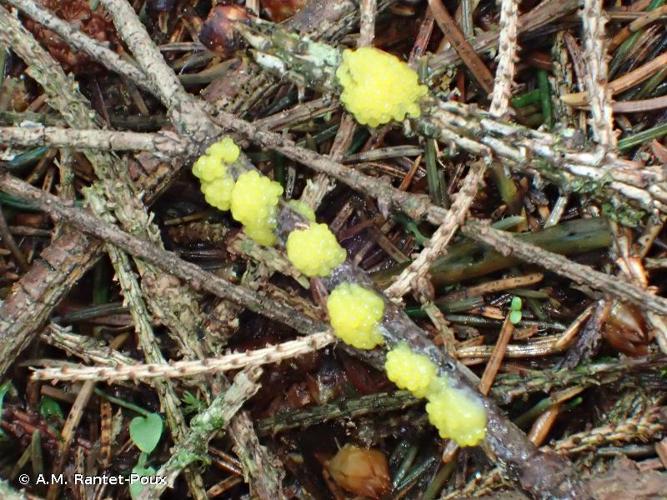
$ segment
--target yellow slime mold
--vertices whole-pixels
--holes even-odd
[[[419,99],[427,93],[427,87],[419,84],[417,73],[404,62],[393,55],[375,48],[366,47],[355,50],[344,50],[343,61],[335,73],[342,88],[341,100],[347,109],[359,123],[373,127],[390,122],[391,120],[402,121],[406,116],[415,117],[420,115]]]
[[[337,337],[353,347],[360,349],[371,349],[384,343],[378,327],[384,315],[384,303],[382,298],[374,292],[355,284],[345,283],[337,286],[328,297],[327,306],[331,324]]]

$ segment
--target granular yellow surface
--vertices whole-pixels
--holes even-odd
[[[401,344],[396,347],[387,353],[385,364],[385,370],[388,378],[400,388],[409,390],[416,398],[422,398],[426,396],[430,385],[434,382],[437,377],[437,367],[427,356],[415,353],[405,344]]]
[[[348,49],[343,52],[343,61],[335,73],[342,88],[341,100],[346,108],[359,123],[373,127],[395,120],[401,122],[406,116],[415,117],[420,115],[419,101],[427,92],[427,87],[419,84],[417,73],[404,62],[393,55],[373,47],[364,47],[353,51]]]
[[[480,400],[464,390],[451,387],[447,381],[441,378],[434,385],[427,396],[428,401],[426,408],[429,420],[438,430],[441,437],[454,440],[460,446],[474,446],[479,444],[486,436],[487,415],[486,410]]]
[[[325,224],[312,223],[307,229],[298,229],[291,232],[287,239],[286,248],[288,258],[294,267],[309,277],[327,277],[333,269],[345,261],[347,253],[339,244],[335,236]]]
[[[278,202],[283,190],[282,186],[277,182],[273,181],[253,170],[245,172],[240,175],[234,186],[231,197],[231,212],[234,219],[242,223],[247,235],[261,245],[270,246],[274,245],[276,241],[275,231],[277,223],[276,219]]]
[[[228,171],[227,166],[231,164],[237,160],[240,154],[240,150],[230,137],[226,137],[208,147],[205,153],[193,164],[192,173],[201,180],[201,189],[205,196],[207,203],[221,210],[225,211],[230,209],[231,195],[232,189],[234,185],[234,181]]]
[[[384,303],[382,298],[376,293],[357,284],[344,283],[337,286],[328,297],[327,307],[331,324],[337,337],[353,347],[360,349],[371,349],[384,343],[384,341],[378,327],[384,315]]]

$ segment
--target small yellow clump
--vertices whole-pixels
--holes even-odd
[[[237,160],[240,154],[240,150],[230,137],[226,137],[221,140],[211,145],[206,151],[193,165],[192,171],[194,175],[200,179],[201,183],[201,189],[205,196],[207,203],[221,210],[229,210],[230,206],[231,196],[232,189],[234,185],[234,179],[228,174],[227,165],[231,164]]]
[[[347,344],[359,349],[371,349],[385,342],[378,328],[384,314],[384,302],[378,294],[356,284],[344,283],[337,286],[328,297],[327,306],[330,321],[336,335]]]
[[[210,182],[216,179],[221,178],[227,175],[227,169],[225,164],[219,158],[205,154],[198,159],[193,165],[192,171],[195,176],[199,178],[202,184]]]
[[[240,149],[230,137],[226,137],[221,140],[213,144],[206,149],[206,154],[220,159],[223,163],[230,164],[235,162],[240,157]]]
[[[288,258],[294,267],[309,277],[319,276],[324,277],[329,275],[333,269],[344,262],[347,254],[345,250],[341,247],[336,238],[326,224],[318,224],[314,223],[307,228],[292,231],[288,236],[286,246]]]
[[[431,389],[427,397],[428,401],[426,408],[429,420],[438,430],[441,437],[454,440],[460,446],[474,446],[479,444],[486,436],[487,415],[484,406],[464,390],[451,387],[446,380],[438,379]]]
[[[279,199],[283,192],[282,186],[277,182],[271,180],[255,171],[247,171],[240,175],[231,194],[231,212],[234,219],[242,223],[247,235],[261,245],[272,246],[276,241],[275,229],[277,224],[276,215]]]
[[[419,84],[417,73],[404,62],[393,55],[372,47],[365,47],[355,50],[344,50],[343,55],[343,63],[337,68],[336,76],[343,89],[341,100],[347,109],[359,123],[375,127],[393,120],[401,121],[407,116],[416,117],[421,113],[418,102],[427,92],[427,87]]]
[[[416,398],[422,398],[426,396],[432,383],[437,379],[437,367],[427,356],[415,353],[406,344],[402,343],[387,353],[385,364],[385,370],[388,378],[400,388],[409,390]]]
[[[310,222],[315,222],[316,218],[315,213],[311,207],[303,201],[297,200],[290,200],[287,204],[290,208],[301,215]]]
[[[202,183],[201,188],[207,203],[221,210],[229,210],[231,203],[232,192],[235,184],[234,179],[230,176],[226,176],[209,182]]]

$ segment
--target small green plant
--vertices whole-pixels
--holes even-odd
[[[3,411],[3,406],[5,395],[8,393],[12,386],[11,387],[11,382],[8,381],[1,385],[0,386],[0,416],[2,415]],[[4,439],[6,435],[4,431],[0,428],[0,439]]]
[[[184,405],[183,412],[186,415],[196,414],[201,412],[206,409],[205,403],[189,391],[185,391],[182,398],[182,401]]]
[[[132,442],[143,452],[150,454],[155,448],[159,442],[163,431],[163,421],[161,416],[156,413],[149,413],[143,416],[138,416],[132,419],[129,429]]]
[[[516,325],[521,321],[522,317],[522,311],[521,313],[522,305],[522,301],[520,297],[516,296],[512,300],[510,308],[510,312],[509,319],[512,324]]]
[[[143,452],[139,456],[138,460],[132,470],[132,474],[142,477],[155,475],[156,471],[153,467],[147,467],[146,463],[148,456],[157,446],[162,435],[164,423],[162,417],[157,413],[151,413],[147,412],[141,416],[137,416],[131,420],[129,428],[131,441]],[[145,486],[139,482],[130,483],[129,491],[132,499],[139,498]]]
[[[146,466],[146,462],[148,457],[147,453],[142,452],[140,455],[136,465],[132,468],[132,473],[140,477],[146,477],[155,475],[157,471],[154,467]],[[139,482],[132,482],[129,487],[129,490],[132,500],[139,498],[145,486]]]
[[[50,420],[48,419],[64,420],[64,414],[58,402],[52,398],[46,396],[41,399],[39,409],[40,413],[45,419]]]

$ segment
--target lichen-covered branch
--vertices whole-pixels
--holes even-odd
[[[234,415],[239,411],[244,402],[255,394],[261,385],[257,382],[262,371],[258,366],[243,371],[236,375],[232,384],[224,393],[214,399],[208,408],[192,419],[185,439],[178,443],[169,460],[161,466],[156,475],[166,479],[166,484],[162,483],[146,487],[139,497],[143,500],[158,499],[168,486],[173,486],[174,481],[181,471],[197,460],[205,460],[207,455],[208,443],[218,432],[225,429]]]
[[[70,129],[54,127],[0,127],[0,141],[5,145],[27,147],[46,146],[51,147],[113,151],[147,151],[168,157],[179,155],[187,155],[188,144],[175,134],[170,132],[148,133],[127,132],[92,129]]]
[[[412,125],[417,132],[426,137],[434,137],[447,144],[453,144],[470,153],[485,156],[491,155],[506,162],[511,169],[522,172],[541,175],[557,185],[565,192],[584,192],[602,200],[608,212],[625,224],[636,225],[642,211],[667,213],[667,175],[661,167],[638,167],[635,163],[607,155],[604,147],[582,148],[578,137],[570,130],[558,135],[538,131],[525,127],[496,120],[492,115],[469,105],[428,98],[421,101],[422,116],[412,119]],[[250,26],[239,26],[240,31],[254,48],[257,61],[269,70],[302,84],[328,92],[340,93],[340,87],[334,75],[341,57],[336,50],[322,43],[303,42],[277,25],[253,19]],[[241,128],[237,119],[220,114],[221,123],[236,130]],[[361,178],[354,180],[365,189]],[[265,142],[259,136],[254,142]]]
[[[253,421],[247,412],[240,412],[232,419],[229,431],[230,437],[234,445],[234,450],[241,461],[246,481],[250,485],[251,495],[263,500],[281,500],[287,498],[282,486],[282,482],[285,474],[282,464],[268,449],[260,444],[259,439],[253,425]]]
[[[275,304],[269,305],[255,294],[242,291],[239,287],[233,287],[220,278],[178,258],[168,252],[145,244],[140,240],[78,209],[65,206],[53,196],[30,187],[6,175],[0,174],[0,185],[5,191],[33,202],[41,208],[60,217],[87,232],[114,244],[135,255],[143,258],[182,278],[187,278],[194,288],[204,289],[228,299],[241,301],[251,309],[303,331],[310,332],[324,329],[314,321],[300,320],[300,324],[294,325],[295,316],[292,310]],[[492,401],[482,397],[482,402],[488,415],[485,447],[498,463],[503,465],[524,487],[538,495],[552,495],[555,491],[578,492],[582,490],[568,464],[552,456],[539,453],[527,440],[524,434],[505,417]],[[382,324],[387,341],[393,346],[405,341],[414,349],[432,359],[454,385],[474,393],[473,385],[459,369],[456,361],[433,344],[416,325],[412,323],[402,310],[387,301]],[[348,262],[336,268],[334,275],[324,281],[329,290],[343,282],[357,283],[372,288],[370,278]],[[285,214],[282,219],[281,233],[289,232],[296,221]],[[548,479],[541,479],[545,473]]]

